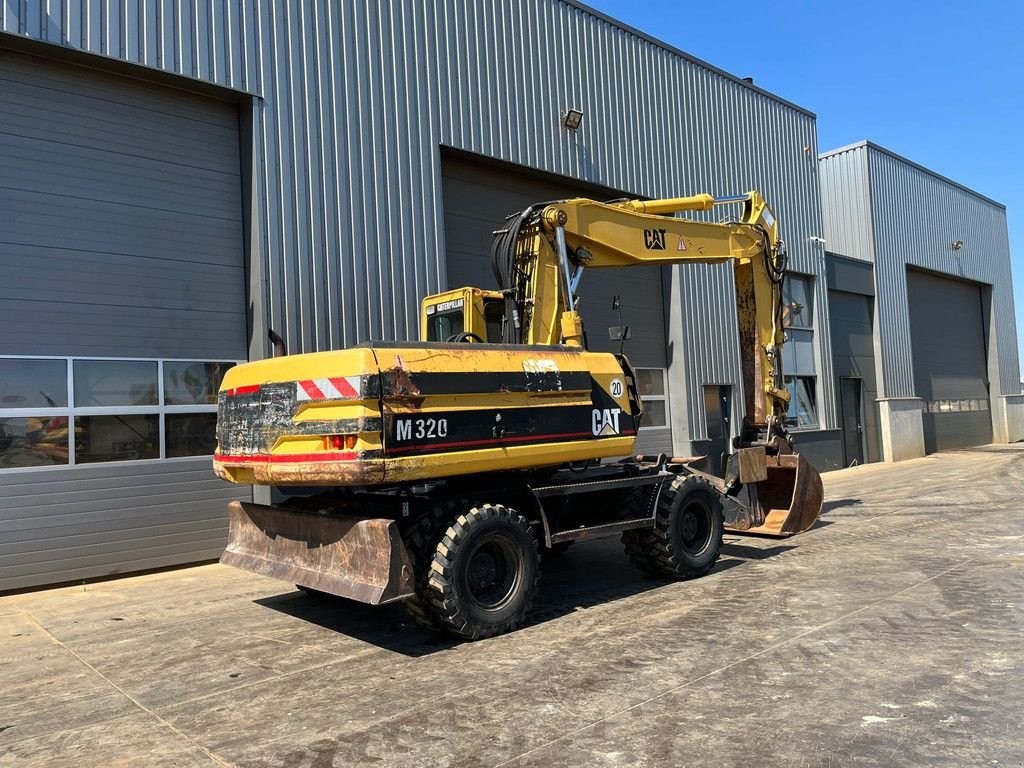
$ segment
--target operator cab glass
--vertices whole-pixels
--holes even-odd
[[[467,302],[465,298],[454,298],[432,304],[427,304],[424,309],[426,324],[426,341],[435,342],[444,342],[462,340],[471,343],[482,341],[490,343],[502,343],[505,306],[504,300],[500,298],[478,298],[470,304],[470,317],[466,317],[466,306]],[[473,337],[458,339],[459,334],[472,333]]]
[[[427,317],[427,340],[444,342],[464,332],[464,318],[462,306],[457,309],[453,309],[441,312],[435,312]]]
[[[490,343],[503,343],[503,324],[505,316],[505,302],[501,299],[484,299],[484,318],[486,329],[486,341]]]

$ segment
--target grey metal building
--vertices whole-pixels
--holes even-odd
[[[491,232],[506,214],[528,202],[570,196],[672,196],[704,191],[723,196],[758,187],[776,208],[791,255],[791,325],[786,364],[801,448],[824,469],[844,463],[833,361],[814,114],[569,0],[336,2],[119,0],[13,1],[0,4],[0,201],[7,217],[0,243],[0,309],[7,329],[0,354],[0,591],[216,557],[225,538],[224,501],[250,491],[214,480],[209,465],[213,392],[226,365],[267,355],[265,328],[279,330],[292,353],[342,347],[370,339],[415,338],[421,295],[469,283],[491,284],[487,255]],[[653,423],[640,435],[643,450],[716,454],[734,432],[742,403],[732,278],[728,267],[684,267],[586,276],[580,290],[591,329],[617,324],[610,298],[619,294],[634,337],[626,351],[643,374]],[[585,112],[578,131],[563,129],[562,114],[570,107]],[[592,331],[595,348],[611,344]]]
[[[828,265],[828,289],[836,376],[839,388],[846,460],[859,449],[862,460],[901,460],[940,450],[1024,439],[1024,398],[1021,389],[1006,214],[1004,206],[868,141],[821,155],[821,182]]]

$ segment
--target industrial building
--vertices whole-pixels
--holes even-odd
[[[83,0],[51,5],[21,0],[0,5],[0,203],[8,215],[0,245],[0,305],[7,332],[0,348],[0,591],[216,558],[224,543],[226,501],[251,492],[216,480],[210,471],[217,383],[230,364],[269,355],[266,328],[278,330],[292,353],[344,347],[370,339],[415,338],[420,296],[464,284],[493,285],[488,255],[492,232],[508,214],[536,201],[573,197],[665,197],[704,191],[721,196],[759,188],[773,205],[789,248],[787,373],[798,445],[822,470],[861,460],[896,459],[947,446],[946,411],[953,400],[980,442],[1019,437],[1017,364],[1004,211],[999,206],[867,145],[818,159],[814,114],[571,0],[357,3],[211,2],[200,6],[149,0]],[[727,266],[689,266],[586,275],[580,288],[592,349],[617,350],[603,329],[620,323],[613,296],[633,334],[625,350],[639,371],[649,415],[639,448],[681,455],[720,454],[736,430],[741,400],[733,280]],[[963,341],[981,356],[992,391],[918,385],[929,370],[927,331],[908,357],[914,313],[935,295],[935,270],[973,281],[992,331]],[[910,253],[885,226],[906,197],[923,193],[944,222],[952,194],[963,217],[942,251]],[[850,348],[854,314],[866,308],[873,352]],[[853,378],[860,378],[860,422],[849,416]],[[979,428],[982,399],[994,420],[991,434]],[[839,173],[858,162],[878,173]],[[858,455],[850,429],[865,432]]]
[[[1024,439],[1024,399],[1021,389],[1006,212],[1004,206],[868,141],[822,154],[821,183],[828,278],[827,291],[845,462],[907,459],[941,450]]]

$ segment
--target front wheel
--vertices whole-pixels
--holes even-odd
[[[709,572],[719,558],[724,528],[722,503],[718,492],[708,481],[696,476],[678,476],[663,490],[659,499],[654,529],[624,531],[623,540],[629,559],[641,570],[650,574],[687,579],[701,576]]]
[[[485,504],[471,508],[451,523],[437,544],[430,563],[430,572],[425,585],[425,597],[429,600],[434,618],[449,632],[470,639],[479,639],[508,632],[522,622],[531,605],[540,575],[540,560],[535,535],[527,520],[513,510],[500,505]]]

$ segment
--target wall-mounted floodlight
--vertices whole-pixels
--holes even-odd
[[[961,250],[964,244],[964,240],[956,240],[951,243],[952,250],[957,251]]]
[[[583,117],[583,111],[576,109],[568,109],[562,116],[562,127],[571,131],[575,131],[580,127]]]

